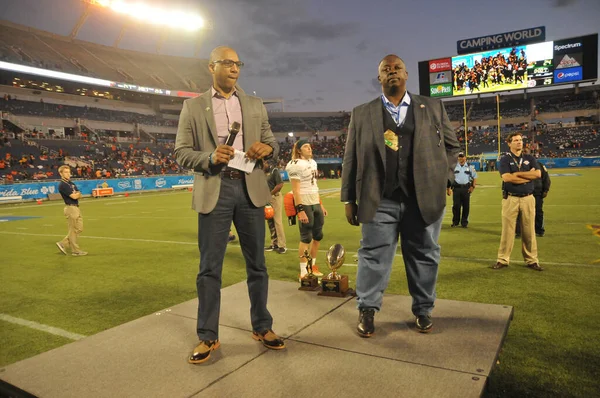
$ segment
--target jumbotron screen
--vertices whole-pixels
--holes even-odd
[[[598,76],[598,33],[574,38],[523,45],[518,45],[508,48],[489,50],[471,54],[419,62],[419,82],[421,95],[437,97],[459,96],[510,90],[516,90],[536,87],[596,80]]]

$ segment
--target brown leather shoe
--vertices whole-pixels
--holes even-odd
[[[199,364],[205,362],[210,358],[211,352],[219,348],[220,344],[219,340],[202,340],[195,348],[193,352],[189,358],[188,357],[188,362],[192,364]]]
[[[527,267],[536,271],[543,271],[544,269],[537,263],[531,263],[533,264],[528,264]]]
[[[285,348],[285,344],[283,340],[274,333],[272,329],[270,329],[260,332],[252,332],[252,338],[257,341],[261,341],[264,346],[270,349],[279,350]]]
[[[491,269],[497,270],[503,268],[508,267],[508,264],[505,264],[498,262],[490,268],[493,268]]]

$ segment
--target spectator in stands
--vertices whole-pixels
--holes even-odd
[[[55,243],[62,253],[67,255],[67,249],[70,249],[73,256],[84,256],[89,253],[81,250],[77,242],[78,237],[83,231],[83,219],[79,207],[79,200],[82,196],[78,188],[71,180],[71,171],[69,165],[64,165],[59,168],[59,173],[61,177],[61,181],[59,185],[59,191],[65,203],[64,214],[67,219],[68,229],[68,235],[61,241]]]
[[[180,117],[176,139],[175,156],[181,166],[195,171],[192,208],[198,212],[198,237],[200,253],[200,269],[197,278],[197,287],[199,302],[197,325],[197,332],[200,342],[189,358],[189,362],[195,364],[207,361],[212,351],[219,348],[219,318],[221,277],[227,242],[227,237],[232,221],[236,228],[246,263],[248,286],[251,308],[252,337],[270,349],[284,349],[286,344],[272,330],[273,319],[267,308],[268,288],[268,275],[265,263],[264,247],[265,235],[264,208],[271,197],[262,167],[257,167],[249,174],[227,166],[234,155],[234,150],[245,150],[247,158],[260,162],[262,158],[277,157],[278,145],[270,129],[267,113],[261,99],[246,95],[236,84],[243,63],[233,49],[226,47],[217,47],[210,53],[209,70],[213,78],[213,85],[208,91],[198,97],[185,101]],[[226,144],[232,122],[253,121],[248,124],[243,124],[232,145]],[[244,142],[251,143],[249,147],[244,147]]]
[[[268,161],[264,161],[263,168],[267,177],[267,181],[271,194],[270,204],[274,211],[274,216],[267,220],[271,237],[271,245],[265,248],[265,251],[274,251],[280,254],[287,253],[285,233],[283,226],[282,217],[283,197],[281,193],[283,182],[278,167],[272,167]]]
[[[362,239],[359,251],[356,289],[359,311],[357,330],[361,337],[369,337],[375,332],[374,315],[381,308],[384,292],[389,280],[400,236],[409,289],[413,300],[412,308],[417,331],[428,334],[432,329],[431,315],[436,295],[435,291],[440,252],[438,241],[446,202],[445,194],[448,180],[453,181],[453,172],[460,147],[442,101],[409,93],[405,90],[408,74],[403,60],[395,55],[387,55],[378,65],[378,79],[382,87],[382,95],[370,102],[354,108],[351,118],[343,164],[341,199],[345,204],[346,219],[352,225],[362,225]],[[380,166],[382,160],[386,165],[385,169]]]
[[[320,199],[318,185],[318,172],[317,163],[313,158],[311,144],[306,139],[300,139],[294,144],[292,152],[292,159],[286,167],[291,184],[299,224],[300,238],[299,248],[300,264],[300,279],[307,274],[307,264],[304,254],[307,249],[312,259],[312,271],[315,276],[323,276],[316,264],[320,243],[323,238],[324,217],[328,214]]]

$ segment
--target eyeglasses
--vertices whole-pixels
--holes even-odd
[[[214,64],[219,63],[223,65],[224,67],[229,68],[233,67],[233,65],[235,65],[239,68],[242,68],[244,65],[245,64],[241,61],[234,61],[229,59],[225,59],[223,60],[219,60],[213,61]]]

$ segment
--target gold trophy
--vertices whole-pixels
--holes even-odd
[[[305,250],[303,256],[299,256],[302,258],[306,258],[307,262],[307,274],[301,278],[300,282],[300,286],[298,290],[310,291],[314,291],[319,289],[318,278],[313,274],[312,263],[312,258],[310,255],[308,250]]]
[[[327,253],[327,264],[332,272],[327,275],[327,277],[323,277],[321,281],[321,291],[318,295],[337,297],[345,297],[349,295],[354,295],[354,291],[348,287],[348,276],[338,274],[337,271],[344,263],[345,257],[345,248],[340,244],[336,244],[331,246]]]

